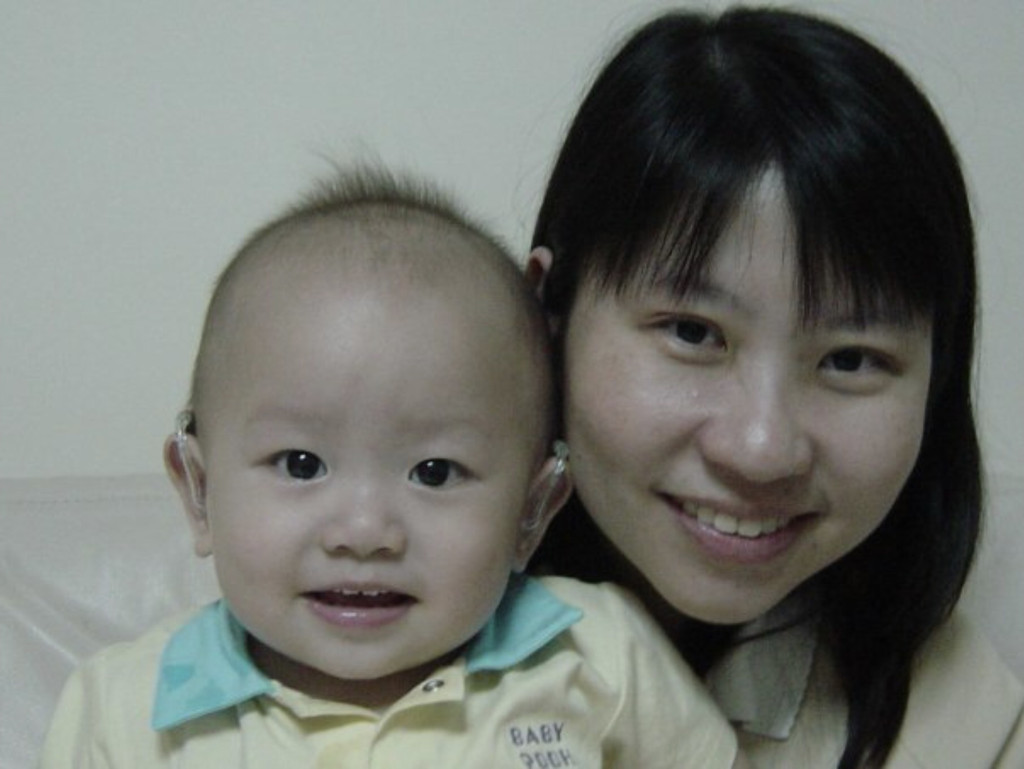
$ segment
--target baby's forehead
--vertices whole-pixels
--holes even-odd
[[[390,217],[344,221],[333,218],[292,225],[268,236],[251,253],[248,264],[234,277],[234,285],[225,296],[213,332],[229,355],[221,356],[224,362],[252,352],[254,343],[265,351],[272,341],[289,346],[292,333],[317,338],[322,331],[359,320],[368,339],[381,332],[380,324],[399,318],[399,322],[434,328],[439,346],[455,340],[482,358],[496,354],[502,359],[513,358],[513,349],[533,358],[530,343],[534,337],[527,304],[533,297],[523,295],[518,267],[502,254],[488,253],[468,236],[426,220]]]
[[[488,249],[487,244],[453,228],[438,224],[425,217],[385,216],[353,218],[332,216],[291,224],[265,234],[244,256],[247,261],[230,277],[230,285],[215,298],[208,327],[209,337],[230,346],[241,336],[259,335],[263,327],[286,318],[304,317],[314,324],[317,314],[349,313],[349,308],[371,304],[381,311],[403,315],[420,313],[422,317],[478,327],[489,343],[505,347],[519,340],[530,346],[537,336],[534,299],[525,288],[519,268],[505,253]],[[434,310],[439,307],[447,308],[438,316]]]
[[[501,355],[487,366],[508,362],[513,369],[509,382],[546,378],[546,325],[515,261],[501,248],[473,230],[420,213],[401,213],[305,215],[278,223],[252,237],[224,272],[210,303],[193,379],[194,402],[208,405],[225,381],[220,378],[238,372],[250,377],[260,359],[270,360],[278,349],[283,361],[294,347],[322,344],[338,346],[345,337],[344,324],[357,325],[375,354],[381,354],[383,327],[397,317],[412,328],[437,331],[424,345],[462,345],[483,357]]]

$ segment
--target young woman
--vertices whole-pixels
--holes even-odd
[[[981,468],[970,394],[976,295],[974,237],[966,190],[955,151],[929,102],[897,64],[864,39],[828,21],[780,10],[734,9],[719,17],[673,12],[639,29],[601,70],[569,130],[540,211],[528,270],[538,282],[559,343],[565,433],[571,449],[579,504],[557,521],[539,561],[546,567],[588,578],[624,580],[639,592],[710,687],[756,765],[784,767],[1024,767],[1024,691],[984,642],[953,611],[970,566],[980,528]]]

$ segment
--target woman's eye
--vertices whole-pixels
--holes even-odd
[[[695,318],[674,318],[663,324],[667,333],[671,335],[673,341],[677,341],[689,347],[696,347],[716,350],[725,349],[725,342],[722,333],[714,324]]]
[[[837,350],[825,356],[822,362],[823,369],[844,373],[854,373],[868,371],[887,371],[891,369],[891,365],[882,356],[860,348],[852,347]]]
[[[302,450],[288,450],[277,456],[274,465],[292,479],[307,481],[315,479],[325,474],[326,467],[322,460],[314,453]]]
[[[410,472],[409,476],[411,480],[419,484],[430,487],[443,487],[464,478],[466,473],[459,464],[450,460],[438,458],[431,458],[418,463]]]

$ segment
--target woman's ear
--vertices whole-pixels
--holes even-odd
[[[556,441],[555,455],[547,458],[532,482],[525,511],[520,521],[516,544],[514,568],[517,572],[523,571],[539,545],[550,523],[568,500],[573,488],[568,463],[568,448],[564,442]]]
[[[528,282],[531,286],[538,298],[542,298],[546,279],[550,271],[553,261],[553,253],[549,248],[542,246],[533,249],[530,253],[527,260],[524,273]]]
[[[205,499],[206,493],[206,479],[201,450],[195,437],[178,431],[167,438],[164,445],[164,460],[166,471],[182,502],[192,535],[195,554],[203,558],[212,554],[212,537],[207,516]]]

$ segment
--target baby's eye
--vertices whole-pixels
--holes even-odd
[[[277,468],[291,478],[298,480],[308,481],[323,476],[326,472],[326,467],[322,460],[315,454],[308,451],[295,449],[283,452],[276,457],[274,463]]]
[[[409,476],[410,480],[422,485],[430,487],[442,487],[463,479],[467,474],[464,468],[454,461],[440,458],[431,458],[418,463],[410,472]]]

